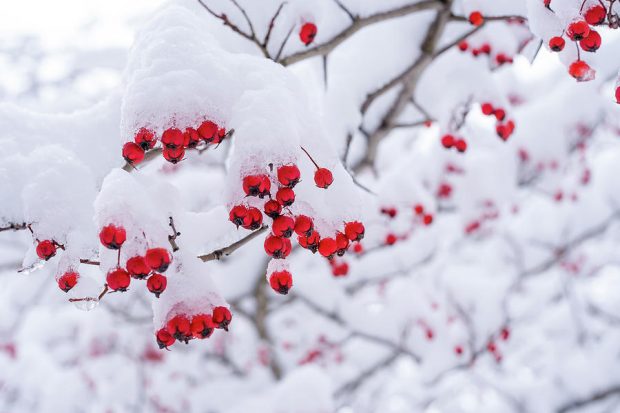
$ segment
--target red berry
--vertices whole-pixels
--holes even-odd
[[[289,187],[283,187],[277,190],[275,198],[283,207],[287,207],[293,204],[295,200],[295,195],[294,190]]]
[[[469,46],[467,41],[463,40],[459,42],[458,45],[459,50],[464,52],[465,51],[467,50]]]
[[[101,230],[99,235],[101,243],[107,248],[115,250],[120,249],[126,239],[126,230],[122,227],[118,227],[112,224],[103,227]]]
[[[599,4],[598,4],[591,7],[584,13],[584,17],[587,23],[594,26],[602,24],[605,20],[607,16],[607,12],[606,8]]]
[[[337,251],[337,243],[335,239],[331,238],[324,238],[320,240],[318,250],[321,255],[329,259],[331,259]]]
[[[423,220],[424,225],[428,225],[432,224],[433,220],[433,215],[429,214],[425,214],[427,215],[424,215]]]
[[[345,234],[349,240],[354,241],[359,241],[363,239],[365,233],[365,229],[364,225],[360,222],[356,221],[352,221],[345,224]]]
[[[336,252],[338,256],[343,256],[346,252],[349,246],[349,241],[348,237],[344,234],[340,232],[336,232],[336,238],[337,250]]]
[[[600,48],[602,39],[599,33],[594,30],[591,30],[588,36],[581,40],[579,44],[581,48],[585,51],[590,52],[596,52]]]
[[[416,204],[414,207],[414,210],[417,215],[420,215],[424,213],[424,206],[420,204]]]
[[[445,134],[441,139],[441,143],[445,148],[449,149],[453,147],[455,143],[455,137],[449,134]]]
[[[458,152],[463,153],[467,150],[467,143],[464,139],[460,138],[455,141],[454,145]]]
[[[214,122],[210,121],[205,121],[198,127],[197,131],[201,138],[208,143],[212,142],[216,136],[218,132],[218,126]]]
[[[128,272],[120,268],[118,268],[111,271],[107,274],[106,280],[108,287],[114,291],[126,291],[130,284],[131,278]]]
[[[273,219],[277,218],[280,215],[282,211],[282,205],[277,201],[272,199],[272,200],[267,201],[264,205],[264,211],[266,215]]]
[[[271,235],[267,236],[264,242],[264,248],[267,254],[268,255],[274,257],[272,258],[281,259],[285,258],[291,253],[291,241],[287,238],[279,237],[269,234]]]
[[[295,233],[300,236],[308,236],[312,234],[314,226],[313,221],[310,217],[303,215],[298,215],[295,220],[294,229]]]
[[[595,75],[595,71],[584,61],[578,60],[574,62],[569,66],[569,74],[574,77],[578,81],[588,81],[594,79]]]
[[[176,340],[175,339],[167,330],[166,328],[162,328],[156,333],[156,337],[157,343],[160,349],[166,348],[173,345]]]
[[[494,113],[495,116],[498,121],[502,121],[505,119],[506,115],[506,113],[504,109],[499,108],[495,110]]]
[[[57,281],[59,287],[62,291],[67,292],[71,290],[77,283],[79,276],[78,272],[72,271],[67,271],[60,276]]]
[[[138,145],[145,151],[153,148],[157,140],[153,131],[149,130],[145,128],[141,128],[136,134],[134,138],[134,142]]]
[[[506,327],[502,328],[502,329],[500,333],[500,336],[502,340],[506,341],[509,339],[510,335],[510,330]]]
[[[47,261],[56,254],[57,247],[52,241],[48,240],[42,240],[44,241],[39,241],[36,248],[36,252],[39,258]]]
[[[122,155],[126,162],[130,164],[137,164],[143,161],[145,154],[144,149],[137,144],[133,142],[128,142],[123,145],[122,151]]]
[[[392,207],[384,207],[379,211],[383,214],[386,215],[390,218],[395,218],[398,212],[396,208]]]
[[[190,148],[196,147],[200,141],[202,137],[198,134],[197,130],[187,127],[184,133],[184,146]]]
[[[161,141],[164,146],[168,148],[175,148],[182,147],[184,143],[184,136],[182,131],[176,128],[169,128],[164,131],[162,135]]]
[[[230,210],[229,215],[229,220],[233,223],[238,227],[244,225],[244,223],[248,214],[248,208],[243,205],[236,205]]]
[[[284,165],[278,168],[277,172],[278,180],[281,185],[293,188],[300,180],[300,172],[297,166],[293,164],[294,165]]]
[[[565,46],[565,40],[560,36],[554,36],[556,37],[552,37],[549,41],[549,47],[552,51],[557,52],[559,52],[563,50]]]
[[[244,177],[242,183],[244,192],[248,196],[257,196],[261,198],[270,194],[271,184],[268,176],[264,175],[249,175]]]
[[[620,104],[620,86],[617,86],[615,93],[616,102],[619,104]]]
[[[175,148],[171,147],[164,147],[163,152],[163,156],[167,161],[172,163],[175,164],[181,161],[183,158],[185,154],[185,148],[182,146],[180,146]]]
[[[320,236],[317,231],[313,231],[310,235],[298,235],[298,242],[301,247],[309,250],[313,253],[316,253],[318,249],[320,240]]]
[[[574,41],[578,41],[581,40],[589,35],[590,29],[588,24],[585,20],[576,20],[569,24],[566,32],[569,38]]]
[[[209,338],[212,334],[216,326],[213,320],[211,315],[205,314],[199,314],[193,316],[191,322],[190,328],[193,337],[199,339]]]
[[[386,236],[385,243],[388,245],[393,245],[397,242],[397,238],[393,233],[392,235],[391,233]]]
[[[282,216],[277,217],[273,220],[272,227],[272,231],[275,236],[288,238],[292,235],[295,225],[295,220],[288,216]]]
[[[483,24],[484,22],[484,18],[482,14],[478,11],[471,12],[468,19],[471,24],[475,26],[479,26]]]
[[[463,347],[459,345],[458,345],[454,347],[455,354],[459,355],[459,356],[463,354]]]
[[[338,277],[345,276],[347,275],[349,270],[349,266],[347,262],[342,262],[332,266],[332,272],[333,276]]]
[[[155,271],[160,272],[165,272],[169,266],[171,262],[171,257],[168,251],[164,248],[153,248],[146,251],[145,261],[148,266]]]
[[[253,207],[247,208],[247,214],[244,219],[243,224],[243,228],[250,230],[256,230],[262,225],[263,219],[261,211],[257,208]]]
[[[361,243],[355,243],[353,247],[353,251],[358,254],[362,253],[363,251],[363,247]]]
[[[278,293],[284,295],[288,294],[289,291],[292,286],[293,282],[292,276],[289,271],[284,270],[282,271],[276,271],[271,274],[269,278],[269,282],[272,289]]]
[[[544,0],[544,6],[548,8],[550,7],[551,1],[552,0]]]
[[[132,277],[138,279],[142,279],[146,278],[151,271],[151,269],[146,263],[145,259],[140,256],[136,256],[127,260],[125,267]]]
[[[154,273],[148,278],[147,283],[147,287],[150,292],[154,294],[159,299],[160,294],[164,292],[166,288],[167,284],[167,279],[163,274]]]
[[[176,339],[180,341],[187,341],[192,338],[190,323],[190,320],[184,315],[177,315],[172,318],[166,323],[166,331]]]
[[[223,141],[226,136],[227,132],[225,128],[220,128],[215,135],[212,142],[214,144],[219,144]]]
[[[506,141],[509,137],[510,135],[509,130],[507,126],[502,124],[498,124],[496,127],[496,131],[498,136],[503,140]]]
[[[323,189],[327,189],[333,182],[333,176],[330,170],[325,168],[320,168],[315,172],[314,179],[316,186]]]
[[[494,108],[492,104],[490,103],[483,103],[481,106],[482,113],[485,115],[489,116],[494,113]]]
[[[481,46],[480,51],[480,53],[484,54],[488,54],[487,55],[491,53],[491,48],[490,44],[486,43],[485,43]]]
[[[228,331],[228,327],[232,319],[232,314],[228,308],[222,306],[218,306],[213,309],[212,319],[217,328],[221,328]]]
[[[299,33],[300,39],[303,43],[307,46],[312,43],[317,33],[317,26],[313,23],[310,22],[303,24]]]

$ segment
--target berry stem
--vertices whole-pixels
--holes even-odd
[[[300,147],[304,153],[305,153],[315,166],[317,169],[317,170],[321,168],[319,166],[308,152],[303,146],[300,146]]]

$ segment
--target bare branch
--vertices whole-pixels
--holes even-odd
[[[571,401],[559,407],[556,411],[558,413],[566,413],[570,411],[578,409],[597,402],[602,401],[612,396],[620,395],[620,385],[616,385],[606,389],[602,390],[595,393],[588,397]]]
[[[171,228],[173,232],[173,234],[168,236],[168,239],[174,252],[178,251],[180,249],[179,248],[176,242],[176,238],[181,235],[181,233],[177,231],[174,222],[172,215],[169,218],[169,225]]]
[[[4,227],[0,227],[0,232],[9,231],[16,231],[21,230],[28,229],[28,224],[24,223],[10,223],[10,224]]]
[[[263,45],[266,49],[267,48],[269,43],[272,32],[275,25],[275,21],[276,21],[283,8],[287,3],[288,2],[284,1],[280,5],[271,19],[268,28],[267,32],[263,41]]]
[[[238,249],[244,245],[248,243],[263,233],[268,229],[268,225],[263,225],[262,227],[254,231],[246,236],[240,240],[224,248],[216,250],[208,254],[202,255],[197,257],[204,262],[215,260],[219,260],[223,257],[228,256]]]

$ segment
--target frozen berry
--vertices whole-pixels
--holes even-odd
[[[120,268],[117,268],[108,272],[106,280],[108,287],[114,291],[126,291],[130,284],[131,278],[128,272]]]
[[[324,238],[320,240],[318,250],[321,255],[329,259],[331,259],[337,251],[337,244],[335,238]]]
[[[289,291],[292,286],[293,282],[292,276],[289,271],[284,270],[282,271],[276,271],[271,274],[269,278],[269,282],[272,289],[280,294],[284,295],[288,294]]]
[[[149,130],[145,128],[141,128],[134,136],[134,142],[138,145],[145,151],[153,148],[157,140],[153,131]]]
[[[565,46],[565,41],[563,37],[557,36],[553,37],[549,40],[549,47],[552,51],[557,52],[559,52],[563,50]]]
[[[182,131],[176,128],[169,128],[164,131],[162,135],[161,141],[164,146],[168,148],[175,148],[182,147],[184,143],[184,136]]]
[[[352,221],[345,224],[345,235],[352,241],[359,241],[363,239],[365,233],[365,229],[364,225],[360,222],[356,221]]]
[[[232,314],[228,308],[222,306],[218,306],[213,309],[212,319],[217,328],[221,328],[228,331],[228,327],[232,319]]]
[[[188,148],[194,148],[200,143],[201,137],[198,133],[194,128],[186,128],[185,132],[184,133],[184,146]]]
[[[229,215],[229,220],[237,226],[237,228],[244,225],[244,223],[248,214],[248,208],[243,205],[236,205],[230,210]]]
[[[291,250],[291,243],[288,238],[278,237],[274,235],[268,235],[264,242],[264,248],[267,254],[274,258],[281,259],[286,258],[290,254]]]
[[[274,219],[272,225],[272,231],[275,236],[288,238],[292,235],[295,225],[295,220],[288,216],[283,215]]]
[[[146,264],[155,271],[160,272],[165,272],[169,266],[171,262],[171,257],[168,251],[164,248],[154,248],[147,250],[145,257]]]
[[[190,328],[193,337],[199,339],[209,338],[212,334],[216,326],[213,320],[211,315],[205,314],[197,314],[192,317]]]
[[[323,189],[327,189],[333,182],[333,176],[330,170],[325,168],[319,168],[315,173],[314,178],[316,186]]]
[[[492,104],[490,103],[485,103],[481,104],[481,110],[484,115],[489,116],[493,114],[494,112],[494,108]]]
[[[160,349],[166,348],[172,346],[176,340],[175,339],[173,335],[168,332],[166,328],[162,328],[156,333],[156,337],[157,343]]]
[[[248,196],[257,196],[261,198],[270,194],[271,184],[268,176],[264,175],[249,175],[244,177],[242,183],[244,192]]]
[[[67,271],[60,276],[57,281],[59,287],[62,291],[67,292],[71,290],[77,283],[79,276],[78,272],[72,271]]]
[[[185,155],[185,148],[182,146],[172,148],[174,147],[165,147],[162,152],[164,158],[169,162],[175,164],[181,161]]]
[[[287,207],[293,204],[295,200],[295,194],[294,190],[289,187],[283,187],[277,190],[275,198],[283,207]]]
[[[135,256],[126,261],[126,268],[130,275],[134,278],[138,279],[142,279],[146,278],[151,271],[151,269],[146,263],[145,259],[140,256]]]
[[[303,215],[298,215],[295,219],[294,230],[297,235],[302,236],[308,236],[312,233],[314,226],[313,221],[310,217]]]
[[[263,221],[263,217],[261,212],[258,208],[252,207],[247,208],[247,214],[244,219],[243,224],[243,228],[250,230],[256,230],[261,226]]]
[[[272,200],[267,201],[264,205],[264,211],[266,215],[273,219],[277,218],[280,215],[282,211],[282,205],[277,201],[272,199]]]
[[[574,77],[578,81],[586,81],[594,79],[595,75],[595,71],[584,61],[578,60],[574,62],[569,66],[569,74]]]
[[[118,227],[112,224],[103,227],[99,233],[99,237],[102,244],[107,248],[115,250],[120,249],[126,239],[126,230],[122,227]]]
[[[468,146],[466,141],[464,139],[460,138],[455,141],[454,145],[458,152],[462,153],[466,152]]]
[[[308,22],[303,24],[299,33],[300,40],[307,46],[312,43],[317,33],[317,27],[313,22]]]
[[[588,36],[583,39],[579,42],[580,46],[584,51],[591,52],[596,52],[600,48],[602,39],[599,33],[594,30],[591,30]]]
[[[152,293],[159,299],[160,294],[164,292],[166,288],[167,284],[167,279],[163,274],[154,273],[148,278],[147,282],[147,286],[148,290]]]
[[[337,250],[336,252],[338,256],[343,256],[346,252],[349,246],[349,238],[344,234],[340,232],[336,232],[336,240]]]
[[[294,165],[284,165],[278,168],[277,173],[278,180],[281,185],[293,188],[299,182],[300,178],[300,172],[297,166],[293,164]]]
[[[584,17],[587,23],[594,26],[602,24],[605,20],[607,16],[607,12],[606,8],[599,4],[598,4],[591,7],[584,13]]]
[[[209,143],[213,141],[218,131],[218,125],[211,121],[205,121],[198,127],[197,131],[202,139]]]
[[[39,241],[36,247],[36,252],[39,258],[47,261],[51,258],[56,254],[57,247],[52,241],[48,240],[42,240],[44,241]]]
[[[166,331],[176,339],[180,341],[187,341],[192,338],[190,323],[190,321],[187,316],[180,314],[171,318],[166,324]]]
[[[306,236],[307,235],[298,235],[298,242],[301,247],[309,250],[313,253],[316,253],[318,249],[320,240],[320,236],[317,231],[313,231],[310,235]]]
[[[393,234],[391,233],[387,235],[385,239],[385,244],[388,245],[393,245],[397,242],[398,238]]]
[[[455,143],[455,137],[449,134],[445,134],[441,139],[441,143],[445,148],[449,149],[453,147]]]
[[[130,164],[137,164],[143,161],[145,154],[144,149],[137,144],[133,142],[128,142],[123,145],[122,151],[122,155],[126,162]]]
[[[482,14],[478,11],[471,12],[468,19],[470,23],[471,24],[475,26],[481,26],[484,22],[484,18]]]
[[[584,20],[575,20],[569,24],[567,30],[567,34],[570,39],[574,41],[579,41],[585,38],[589,35],[590,29],[588,23]]]

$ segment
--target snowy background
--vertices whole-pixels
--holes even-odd
[[[620,5],[616,0],[553,0],[547,9],[543,0],[230,0],[34,1],[0,2],[0,325],[0,412],[405,413],[620,412],[620,110],[619,99],[620,35],[615,28]],[[344,222],[364,222],[365,239],[349,244],[347,254],[328,260],[299,246],[293,233],[293,249],[284,261],[266,256],[263,241],[273,228],[243,229],[229,222],[229,210],[238,204],[262,210],[265,199],[244,196],[242,181],[247,175],[268,174],[276,199],[275,166],[297,164],[302,177],[286,215],[308,215],[323,239],[345,230]],[[197,127],[209,119],[229,134],[220,145],[202,143],[186,150],[181,163],[167,163],[157,145],[136,168],[126,163],[120,151],[143,126],[160,137],[166,129]],[[107,272],[154,247],[167,248],[172,256],[166,289],[158,299],[136,278],[126,292],[109,292]],[[216,329],[210,338],[159,348],[155,335],[177,315],[211,314],[216,306],[229,308],[233,316],[228,330]],[[596,53],[584,51],[564,30],[601,3],[608,13],[597,29],[603,42]],[[99,231],[108,223],[124,227],[128,238],[119,253],[100,244]],[[294,284],[286,296],[270,288],[270,274],[283,270],[291,272]],[[571,68],[574,61],[585,61],[597,75],[589,82],[576,82]],[[333,172],[334,182],[327,190],[314,185],[315,162]],[[41,240],[54,240],[59,250],[45,262],[35,251]],[[62,275],[72,271],[79,273],[78,282],[67,294],[57,287]],[[317,36],[306,46],[298,33],[309,23],[317,25]],[[559,53],[551,52],[548,42],[563,35],[567,46]],[[478,10],[486,19],[479,27],[467,21]]]

